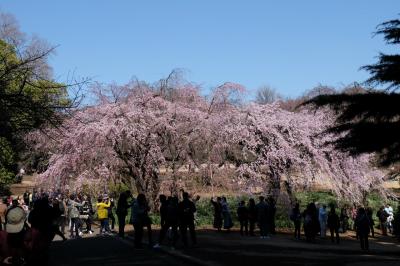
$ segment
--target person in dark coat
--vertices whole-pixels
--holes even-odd
[[[110,232],[111,231],[113,232],[115,227],[115,218],[113,210],[114,210],[115,206],[115,204],[114,197],[110,197],[110,207],[108,209],[108,216],[109,220],[111,223],[111,229],[110,228],[108,224],[107,223],[108,228],[106,229]]]
[[[271,196],[269,196],[267,201],[268,209],[268,221],[269,231],[271,234],[275,234],[276,232],[275,220],[276,212],[276,204],[275,199]]]
[[[223,228],[227,230],[227,232],[230,232],[230,228],[234,227],[233,226],[233,224],[229,207],[227,201],[226,197],[221,197],[221,202],[223,221]]]
[[[370,223],[370,228],[371,236],[372,238],[376,237],[374,235],[374,221],[372,215],[373,217],[373,211],[371,207],[367,207],[366,210],[366,212],[368,216]]]
[[[171,228],[172,238],[171,237],[172,243],[172,247],[175,247],[178,237],[178,226],[179,222],[178,215],[178,199],[175,195],[174,197],[170,197],[168,200],[168,204],[166,208],[165,223],[163,227],[161,229],[159,237],[159,242],[153,247],[158,248],[161,246],[165,237],[167,233],[169,228]]]
[[[212,197],[210,203],[213,205],[214,211],[213,227],[217,229],[219,231],[221,231],[223,218],[222,216],[222,212],[221,197],[217,197],[216,202]]]
[[[347,212],[347,208],[346,207],[342,207],[340,213],[340,226],[342,230],[341,232],[344,233],[347,231],[349,224],[349,216]]]
[[[363,250],[369,250],[369,246],[368,237],[370,230],[370,222],[367,214],[364,208],[360,207],[357,213],[357,214],[355,222],[356,224],[357,231],[359,238],[362,251]]]
[[[161,231],[164,226],[165,228],[166,223],[166,219],[167,213],[168,204],[167,197],[165,195],[161,194],[159,197],[160,205],[160,223]]]
[[[305,211],[303,212],[304,222],[304,231],[306,238],[307,242],[314,242],[316,236],[320,230],[320,226],[318,216],[318,211],[316,207],[315,203],[309,203]]]
[[[49,204],[48,197],[44,197],[39,199],[35,202],[32,210],[29,214],[28,219],[29,224],[30,223],[31,227],[37,229],[42,235],[46,237],[46,238],[50,245],[51,240],[52,241],[55,234],[53,224],[56,215],[54,210]]]
[[[119,226],[119,230],[118,235],[123,238],[124,236],[124,231],[126,223],[126,217],[128,213],[128,209],[130,206],[127,199],[131,197],[131,193],[128,189],[127,191],[121,193],[118,200],[116,212],[118,220]]]
[[[65,241],[67,240],[63,233],[60,230],[60,225],[59,223],[62,212],[59,206],[60,206],[59,201],[58,199],[53,199],[53,200],[52,204],[50,208],[51,208],[52,226],[51,224],[52,231],[54,234],[59,236]]]
[[[290,215],[290,219],[293,221],[295,229],[294,234],[295,239],[300,239],[301,218],[301,215],[299,203],[296,203],[294,208],[292,210]]]
[[[331,205],[331,208],[328,214],[327,223],[327,225],[330,230],[331,238],[331,242],[334,243],[335,241],[335,237],[334,237],[336,234],[336,242],[338,245],[340,240],[339,236],[339,232],[340,222],[339,217],[336,212],[335,207],[334,205]]]
[[[399,205],[396,214],[395,212],[393,223],[393,233],[399,242],[400,240],[400,207]]]
[[[238,218],[240,225],[240,233],[242,236],[245,232],[246,237],[248,234],[248,210],[246,206],[245,205],[245,201],[242,200],[239,204],[237,211]],[[244,229],[244,233],[243,231]]]
[[[147,227],[148,232],[148,236],[149,246],[152,246],[152,239],[151,222],[148,213],[150,209],[147,203],[146,198],[144,194],[139,194],[136,200],[132,206],[131,216],[131,220],[134,227],[135,232],[134,237],[134,244],[136,248],[142,248],[143,227]]]
[[[251,236],[255,236],[254,232],[255,226],[257,219],[257,213],[256,206],[255,202],[253,198],[251,198],[249,199],[248,208],[248,212],[249,230],[249,235]]]
[[[260,238],[269,238],[268,233],[269,226],[268,225],[269,218],[268,217],[268,206],[266,202],[265,201],[263,196],[260,196],[259,198],[259,202],[256,206],[257,214],[257,219],[260,230]]]
[[[192,244],[195,245],[197,244],[195,228],[194,221],[194,213],[196,212],[196,208],[194,203],[189,199],[189,195],[187,192],[183,192],[183,200],[179,203],[178,208],[179,221],[180,221],[179,225],[183,243],[186,247],[188,245],[187,238],[187,230],[188,228],[190,233]]]

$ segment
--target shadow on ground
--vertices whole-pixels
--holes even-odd
[[[133,246],[113,237],[91,237],[89,238],[75,239],[64,242],[58,241],[54,241],[50,249],[49,261],[49,265],[59,266],[66,265],[83,265],[88,266],[113,265],[117,266],[124,265],[183,265],[181,262],[168,255],[159,252],[155,252],[149,249],[138,250],[133,248]]]

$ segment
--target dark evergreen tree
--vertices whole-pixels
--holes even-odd
[[[307,105],[311,104],[317,107],[329,106],[338,112],[338,116],[335,125],[331,127],[329,131],[340,134],[345,133],[335,144],[338,149],[348,151],[353,154],[358,154],[368,152],[377,152],[378,156],[378,163],[385,166],[400,162],[400,94],[397,92],[400,87],[400,54],[390,55],[380,53],[377,64],[363,66],[361,69],[367,70],[372,76],[365,83],[371,86],[382,85],[387,86],[386,90],[380,91],[371,89],[363,93],[346,93],[330,95],[320,95],[306,102]],[[378,25],[376,34],[383,34],[385,41],[389,44],[400,45],[400,20],[391,20]]]

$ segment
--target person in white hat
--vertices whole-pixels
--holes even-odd
[[[21,232],[24,228],[26,219],[26,212],[20,207],[12,207],[7,211],[6,216],[6,221],[5,228],[7,233],[17,233]]]
[[[25,225],[26,217],[26,212],[22,208],[17,206],[18,207],[11,207],[6,213],[6,218],[5,231],[0,232],[0,263],[9,264],[17,264],[19,265],[26,260],[26,249],[25,245],[26,235],[26,229]]]

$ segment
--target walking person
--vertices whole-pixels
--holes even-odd
[[[182,240],[184,244],[185,248],[186,247],[188,246],[187,235],[187,230],[189,229],[192,245],[197,245],[197,241],[196,236],[194,220],[194,215],[196,211],[196,207],[194,203],[189,199],[189,195],[187,192],[183,192],[182,197],[183,195],[183,200],[178,204],[178,208],[179,224]]]
[[[121,193],[118,200],[116,212],[118,220],[119,229],[118,236],[122,238],[124,238],[125,237],[124,232],[126,221],[126,217],[128,213],[128,209],[130,206],[128,203],[128,198],[132,197],[131,196],[131,192],[128,190],[126,191]]]
[[[291,212],[290,217],[291,220],[293,221],[295,230],[294,233],[294,238],[300,240],[301,222],[301,215],[299,203],[296,203],[294,207]]]
[[[245,204],[245,201],[243,200],[241,201],[240,202],[237,210],[237,214],[240,225],[240,233],[243,237],[244,233],[247,237],[248,233],[248,210]]]
[[[356,226],[358,233],[360,244],[362,250],[369,250],[369,246],[368,237],[370,229],[370,222],[367,214],[364,208],[360,207],[358,211],[356,218]]]
[[[336,213],[335,206],[332,204],[329,212],[327,218],[327,224],[330,231],[331,238],[331,242],[334,243],[335,241],[335,235],[336,237],[336,243],[339,244],[339,240],[340,240],[339,236],[339,232],[340,222],[339,217]]]
[[[257,211],[255,202],[256,201],[252,198],[249,199],[248,207],[248,211],[249,229],[249,235],[251,236],[255,236],[254,229],[255,231],[255,226],[257,219]]]
[[[222,214],[221,197],[217,197],[215,202],[212,196],[210,203],[213,205],[214,210],[213,217],[213,227],[217,229],[218,232],[220,232],[222,227],[222,223],[223,219]]]

